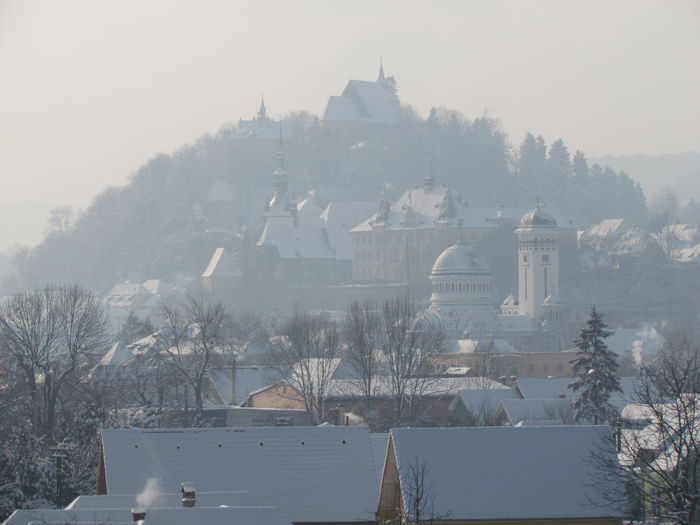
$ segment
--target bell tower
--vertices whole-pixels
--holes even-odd
[[[537,319],[541,317],[545,300],[549,297],[557,297],[559,290],[558,230],[555,218],[538,205],[536,209],[523,216],[518,227],[515,231],[518,237],[519,297],[519,313]]]

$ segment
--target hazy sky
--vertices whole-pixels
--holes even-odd
[[[252,117],[263,93],[272,116],[303,109],[322,114],[328,95],[340,93],[349,78],[374,80],[382,54],[386,72],[397,77],[401,99],[425,115],[434,104],[458,109],[471,118],[487,112],[501,121],[513,144],[521,141],[526,131],[543,134],[549,142],[561,136],[572,150],[582,149],[590,156],[636,153],[657,154],[700,149],[700,2],[642,1],[396,1],[142,1],[4,1],[0,2],[0,204],[28,200],[84,206],[105,186],[125,183],[129,174],[158,152],[169,152],[205,133],[217,131],[224,123]]]

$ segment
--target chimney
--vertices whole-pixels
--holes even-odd
[[[183,482],[181,485],[182,501],[183,507],[192,508],[196,506],[196,490],[193,484],[189,482]]]
[[[134,522],[137,522],[145,520],[146,510],[143,508],[132,508],[132,517]]]

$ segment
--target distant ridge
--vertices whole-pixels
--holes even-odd
[[[668,187],[677,193],[682,203],[692,198],[700,202],[700,151],[685,152],[652,156],[642,154],[605,156],[591,159],[591,163],[596,163],[609,166],[615,170],[622,170],[641,184],[648,198],[653,198],[654,194]]]

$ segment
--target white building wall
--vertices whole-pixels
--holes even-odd
[[[557,229],[550,227],[521,227],[516,230],[518,238],[519,278],[519,314],[531,316],[536,319],[540,317],[544,300],[550,295],[559,296],[559,263]]]

